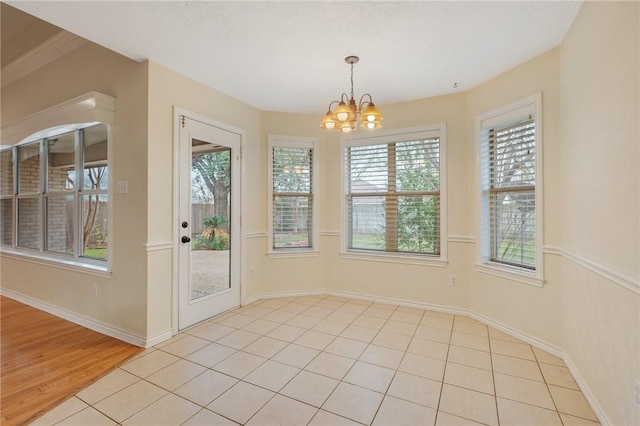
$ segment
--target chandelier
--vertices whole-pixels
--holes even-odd
[[[373,103],[371,95],[366,93],[361,97],[358,105],[354,99],[353,80],[353,65],[359,61],[358,56],[347,56],[344,61],[351,66],[351,91],[349,99],[346,93],[342,93],[340,101],[335,100],[330,103],[328,110],[321,122],[320,127],[324,129],[335,129],[340,131],[346,133],[356,130],[357,123],[361,120],[361,127],[368,129],[380,129],[383,116]],[[336,103],[337,105],[333,111],[331,109]]]

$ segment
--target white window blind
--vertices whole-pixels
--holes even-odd
[[[489,210],[490,248],[490,261],[536,270],[536,140],[535,136],[536,126],[533,117],[529,116],[525,119],[509,125],[490,128],[487,135],[488,147],[487,167],[488,171],[488,189],[487,193]]]
[[[272,249],[303,248],[312,248],[314,243],[313,238],[313,212],[314,206],[313,189],[314,185],[313,178],[313,148],[289,146],[272,146],[272,153],[272,235]]]
[[[543,237],[543,224],[542,205],[543,195],[542,92],[534,94],[482,114],[475,118],[479,147],[480,184],[479,193],[478,238],[477,251],[479,271],[531,285],[543,286],[544,280],[542,245]]]
[[[378,143],[346,145],[345,150],[345,183],[347,234],[347,249],[441,255],[440,209],[440,137],[434,137]]]

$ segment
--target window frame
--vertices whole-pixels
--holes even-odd
[[[341,241],[339,254],[340,258],[381,262],[424,265],[444,267],[448,264],[447,217],[447,152],[446,123],[441,122],[432,124],[406,128],[377,131],[373,133],[351,134],[341,137],[341,207]],[[391,252],[348,248],[349,221],[347,207],[346,157],[348,148],[354,146],[363,146],[434,138],[439,138],[439,179],[440,183],[439,196],[440,210],[439,214],[440,238],[440,255],[405,252]]]
[[[319,204],[318,183],[319,169],[318,171],[319,157],[319,140],[315,137],[303,137],[279,135],[268,135],[268,150],[267,155],[268,159],[267,198],[267,257],[300,257],[317,256],[319,253],[319,230],[318,226],[319,214],[318,208]],[[308,233],[311,240],[311,247],[282,247],[274,248],[274,223],[273,218],[274,210],[273,195],[273,154],[274,148],[291,148],[310,149],[312,154],[311,157],[311,192],[312,204],[311,219],[312,223]]]
[[[113,186],[111,149],[112,141],[112,127],[110,123],[100,122],[86,122],[45,129],[3,150],[12,152],[13,176],[13,186],[11,195],[2,195],[2,199],[12,199],[12,228],[11,245],[0,244],[4,253],[62,265],[101,272],[111,272],[112,248],[111,237],[107,241],[107,261],[82,256],[82,240],[83,216],[81,210],[84,196],[106,194],[108,202],[106,214],[107,220],[107,235],[112,236],[113,223],[112,216]],[[83,138],[81,132],[85,129],[104,124],[106,132],[107,152],[106,166],[109,171],[107,175],[107,189],[95,190],[82,188],[84,175]],[[77,177],[73,189],[51,191],[45,184],[49,179],[48,151],[47,147],[48,139],[57,136],[61,136],[70,133],[74,134],[74,156],[73,167]],[[73,207],[72,212],[74,249],[72,253],[68,254],[47,250],[49,216],[47,211],[48,199],[73,196]],[[30,248],[18,246],[19,223],[18,219],[18,203],[19,199],[37,199],[39,203],[39,235],[38,248]],[[19,180],[20,168],[18,154],[19,147],[35,143],[39,145],[39,161],[40,187],[39,192],[19,193]]]
[[[480,272],[526,284],[542,287],[544,283],[543,238],[544,233],[543,212],[543,134],[542,93],[538,92],[531,95],[478,115],[475,121],[477,176],[477,205],[478,209],[477,220],[476,269]],[[489,199],[491,192],[489,186],[488,146],[489,140],[487,135],[490,128],[503,127],[527,120],[529,115],[533,117],[535,128],[535,198],[535,262],[534,269],[491,260],[491,242],[494,237],[491,232]]]

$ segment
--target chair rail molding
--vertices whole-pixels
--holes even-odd
[[[621,286],[639,295],[640,295],[640,281],[624,275],[607,267],[576,253],[559,247],[551,246],[543,246],[543,254],[555,255],[571,261],[597,274],[598,274],[612,282]]]

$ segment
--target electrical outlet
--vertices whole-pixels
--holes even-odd
[[[124,194],[128,193],[128,181],[118,181],[116,184],[116,193],[120,194]]]
[[[93,283],[92,285],[94,293],[94,296],[97,297],[98,295],[98,285],[97,283]]]
[[[640,405],[640,378],[636,378],[635,381],[635,400],[637,405]]]
[[[457,278],[455,274],[451,274],[453,275],[450,275],[449,285],[455,287],[457,284]]]

